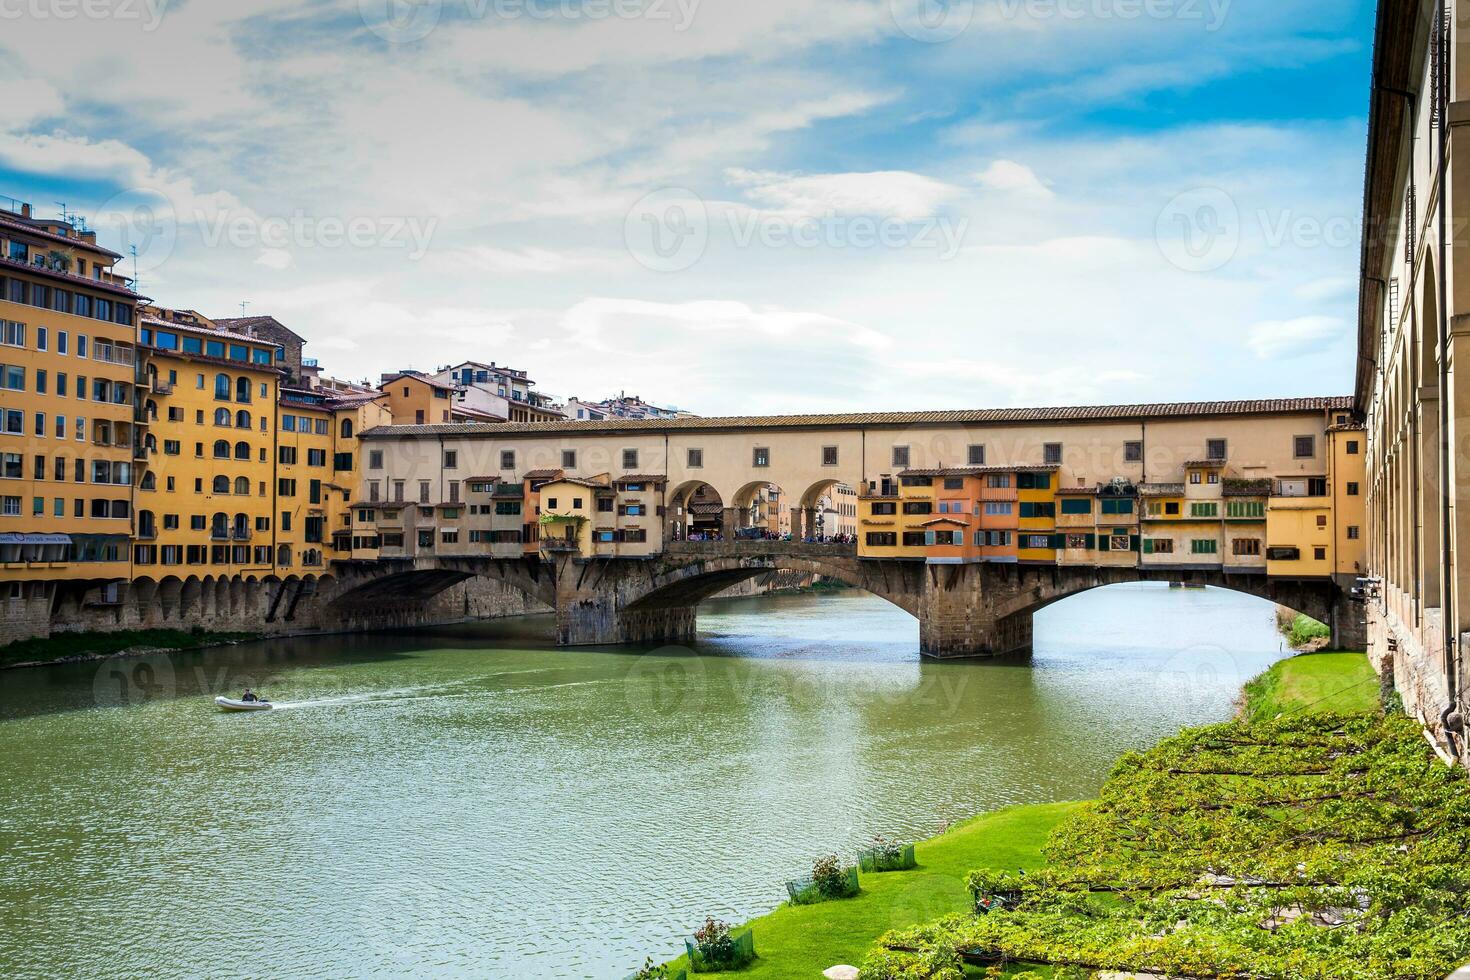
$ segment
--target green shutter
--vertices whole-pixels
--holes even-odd
[[[1146,555],[1150,555],[1154,553],[1153,545],[1154,543],[1152,539],[1147,539],[1142,542],[1142,553]]]

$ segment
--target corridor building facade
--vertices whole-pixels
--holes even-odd
[[[1458,560],[1470,545],[1470,509],[1459,506],[1470,486],[1470,372],[1457,372],[1458,360],[1470,355],[1470,260],[1466,250],[1470,189],[1470,0],[1442,3],[1386,0],[1380,4],[1374,57],[1365,188],[1355,400],[1366,421],[1368,457],[1367,512],[1370,655],[1381,670],[1391,675],[1409,710],[1425,721],[1445,752],[1464,760],[1465,650],[1470,623],[1470,564]]]

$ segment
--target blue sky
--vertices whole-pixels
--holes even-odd
[[[553,395],[594,398],[624,389],[708,415],[1339,394],[1350,388],[1361,175],[1373,10],[1366,2],[1250,0],[667,0],[102,0],[82,17],[67,0],[28,0],[7,8],[0,38],[0,191],[50,212],[63,200],[119,251],[138,245],[141,289],[161,303],[219,316],[271,312],[305,336],[327,372],[355,379],[474,358],[524,366]]]

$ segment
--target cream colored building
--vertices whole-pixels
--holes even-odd
[[[1470,374],[1455,370],[1463,347],[1470,356],[1470,257],[1463,246],[1470,210],[1470,140],[1469,0],[1440,3],[1384,0],[1380,7],[1374,57],[1366,167],[1355,397],[1366,421],[1362,535],[1365,541],[1371,658],[1392,675],[1408,709],[1427,723],[1445,750],[1464,759],[1465,649],[1470,626],[1470,564],[1457,561],[1470,545],[1470,510],[1459,505],[1470,486],[1470,463],[1463,450],[1470,407]],[[1343,545],[1345,538],[1325,540],[1329,552]]]

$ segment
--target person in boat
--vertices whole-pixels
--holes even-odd
[[[257,702],[261,699],[250,689],[246,688],[244,693],[240,700],[243,702],[250,703]]]

